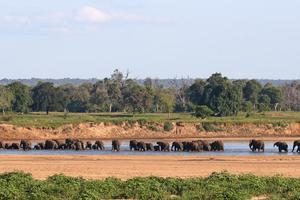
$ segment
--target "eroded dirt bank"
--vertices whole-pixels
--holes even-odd
[[[281,175],[289,177],[300,177],[300,170],[298,170],[300,163],[300,156],[190,156],[186,157],[182,156],[146,156],[142,155],[134,156],[102,155],[87,156],[57,155],[38,155],[1,155],[0,173],[15,171],[22,171],[32,173],[35,178],[44,179],[51,175],[63,173],[65,175],[77,177],[79,176],[90,179],[103,179],[109,177],[115,177],[123,179],[127,179],[139,176],[145,177],[146,176],[175,177],[187,178],[201,176],[208,176],[213,172],[220,172],[225,170],[235,174],[250,173],[261,176],[266,176]]]
[[[0,140],[10,140],[29,139],[33,140],[54,139],[76,138],[85,139],[97,138],[102,139],[110,139],[114,138],[123,139],[137,138],[135,139],[152,138],[190,138],[203,137],[201,138],[218,137],[244,138],[255,137],[296,137],[300,136],[300,123],[282,124],[257,124],[245,123],[247,124],[223,123],[198,124],[192,123],[181,123],[179,124],[173,123],[173,129],[169,131],[164,131],[163,124],[156,123],[151,125],[147,124],[142,125],[138,123],[133,124],[123,123],[118,125],[103,123],[96,124],[92,123],[84,123],[77,125],[65,125],[56,129],[50,128],[22,127],[17,127],[12,125],[0,124]],[[154,126],[156,130],[152,130]]]

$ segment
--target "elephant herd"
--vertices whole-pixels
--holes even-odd
[[[132,140],[129,143],[129,147],[131,151],[183,151],[190,152],[211,151],[224,151],[224,143],[220,140],[209,143],[208,141],[204,140],[189,141],[185,141],[181,142],[181,141],[173,141],[171,146],[168,142],[159,141],[154,145],[151,143],[146,143],[142,141]]]
[[[27,140],[21,140],[20,143],[15,142],[13,143],[4,143],[0,141],[0,149],[17,150],[25,150],[23,151],[32,150],[89,150],[105,150],[103,142],[99,140],[95,141],[93,145],[89,140],[88,142],[84,143],[83,141],[75,139],[68,139],[64,140],[47,140],[43,142],[36,143],[33,147],[31,141]]]
[[[132,151],[160,151],[164,152],[169,151],[197,152],[206,151],[224,151],[224,145],[223,141],[219,140],[209,142],[206,140],[182,141],[175,141],[171,143],[163,141],[159,141],[154,144],[145,142],[144,141],[130,140],[129,143],[129,149]],[[26,151],[29,150],[78,150],[76,151],[85,150],[105,150],[105,147],[103,141],[97,140],[93,142],[89,141],[84,141],[76,139],[67,139],[63,140],[48,140],[32,145],[31,141],[27,140],[22,140],[19,142],[8,143],[4,143],[0,141],[0,149],[17,150],[22,150]],[[261,152],[259,151],[265,152],[265,146],[264,141],[252,139],[249,143],[249,147],[251,151],[255,152],[256,151]],[[277,147],[279,152],[288,152],[288,144],[285,142],[279,141],[274,143],[273,147]],[[111,151],[120,151],[121,143],[119,140],[112,140],[111,145]],[[296,148],[296,152],[300,152],[300,140],[296,140],[293,144],[292,153]]]
[[[264,152],[265,148],[265,145],[263,141],[262,140],[258,140],[252,139],[254,140],[250,140],[249,144],[249,148],[254,152],[255,151],[261,152],[260,151]],[[273,147],[277,147],[279,152],[288,152],[288,145],[287,143],[282,141],[279,141],[274,143]],[[295,148],[297,148],[296,152],[300,153],[300,140],[295,140],[293,144],[292,152],[294,152]]]

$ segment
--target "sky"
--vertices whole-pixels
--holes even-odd
[[[136,78],[150,77],[155,78],[208,78],[212,73],[219,72],[230,78],[300,79],[300,0],[294,0],[285,1],[279,0],[186,0],[76,0],[0,0],[0,78],[101,78],[108,77],[116,67],[124,72],[129,71],[131,77]]]

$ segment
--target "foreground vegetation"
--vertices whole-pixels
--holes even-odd
[[[209,117],[205,119],[200,119],[192,116],[188,113],[174,113],[170,114],[162,113],[128,114],[124,113],[69,113],[67,116],[63,113],[56,112],[48,115],[44,113],[37,113],[19,114],[9,113],[4,116],[0,116],[0,124],[10,124],[23,127],[37,127],[56,128],[66,124],[73,124],[86,123],[90,122],[95,123],[100,123],[100,122],[116,124],[117,125],[123,122],[134,123],[136,122],[142,125],[146,123],[156,122],[163,123],[171,121],[172,122],[180,122],[203,123],[239,123],[272,124],[276,126],[285,126],[290,123],[300,123],[300,112],[276,112],[254,113],[250,115],[246,113],[240,113],[236,116],[232,117]]]
[[[0,198],[5,200],[16,199],[20,200],[25,199],[37,200],[44,199],[71,199],[84,199],[88,200],[97,199],[143,199],[147,200],[154,199],[199,199],[203,200],[232,199],[250,199],[253,197],[264,196],[268,199],[299,199],[300,193],[300,179],[294,178],[285,178],[280,176],[270,177],[259,177],[252,175],[232,175],[225,172],[221,173],[214,173],[210,176],[206,178],[194,178],[190,179],[170,178],[149,177],[145,178],[135,178],[124,181],[114,178],[109,178],[105,180],[86,180],[82,178],[77,178],[67,177],[63,175],[57,175],[50,177],[45,181],[35,179],[29,174],[15,172],[0,175]]]

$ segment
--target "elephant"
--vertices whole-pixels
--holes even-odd
[[[18,143],[12,143],[10,144],[6,143],[5,145],[5,149],[18,150],[20,149],[20,144]]]
[[[64,143],[60,143],[58,146],[59,151],[60,150],[64,150],[67,149],[67,145]]]
[[[135,151],[138,150],[137,143],[138,145],[138,141],[136,140],[130,140],[129,145],[130,150],[133,151],[131,150]]]
[[[65,146],[65,141],[55,140],[52,141],[56,142],[57,145],[59,149],[65,149],[63,147]],[[61,146],[62,148],[60,148]]]
[[[147,147],[146,149],[146,143],[142,141],[138,142],[137,145],[138,151],[146,151]]]
[[[197,141],[191,141],[187,142],[183,142],[183,147],[184,151],[190,152],[193,151],[198,151],[198,152],[203,150],[203,147],[201,142]]]
[[[41,146],[37,144],[33,146],[35,147],[32,149],[37,150],[42,150]]]
[[[297,147],[297,148],[296,152],[300,152],[300,140],[296,140],[295,142],[294,140],[292,152],[294,152],[295,147]]]
[[[146,143],[146,150],[149,151],[154,151],[154,147],[152,143]]]
[[[112,151],[120,151],[120,148],[121,144],[119,140],[112,140]]]
[[[264,142],[262,140],[258,140],[252,139],[251,141],[250,139],[249,146],[249,147],[253,152],[257,150],[259,152],[261,149],[264,153]]]
[[[181,142],[175,141],[172,143],[171,150],[172,151],[182,151],[183,149],[183,143]]]
[[[84,150],[84,146],[82,142],[81,141],[77,141],[74,143],[75,147],[76,152],[77,151]]]
[[[157,142],[158,147],[159,146],[161,151],[170,151],[170,146],[168,142],[164,142],[158,141],[160,142]]]
[[[86,144],[85,149],[90,150],[94,149],[91,147],[93,146],[91,142],[89,141],[87,141]]]
[[[58,149],[58,146],[56,142],[52,140],[46,140],[45,143],[45,149],[48,150],[53,150]]]
[[[282,142],[280,141],[273,144],[275,145],[273,145],[274,147],[277,146],[280,153],[283,151],[286,152],[288,152],[288,144],[286,142]]]
[[[154,147],[154,151],[160,151],[160,146],[156,145]]]
[[[65,138],[66,149],[75,149],[75,146],[74,145],[76,141],[72,139],[68,138],[66,140]]]
[[[41,143],[37,143],[36,146],[35,144],[33,149],[36,150],[43,150],[45,146],[44,143],[40,142]]]
[[[0,149],[4,149],[4,146],[2,142],[0,140]]]
[[[31,146],[32,146],[31,142],[28,140],[21,140],[20,143],[20,148],[24,150],[24,151],[29,150],[33,149],[32,148]]]
[[[93,145],[93,149],[98,150],[105,150],[104,143],[102,141],[98,140],[94,142],[96,143]]]
[[[197,140],[200,144],[201,142],[204,151],[210,151],[211,149],[211,147],[208,141],[204,140]]]
[[[224,145],[223,141],[219,140],[218,140],[216,141],[215,141],[210,144],[211,150],[212,151],[224,151]]]

